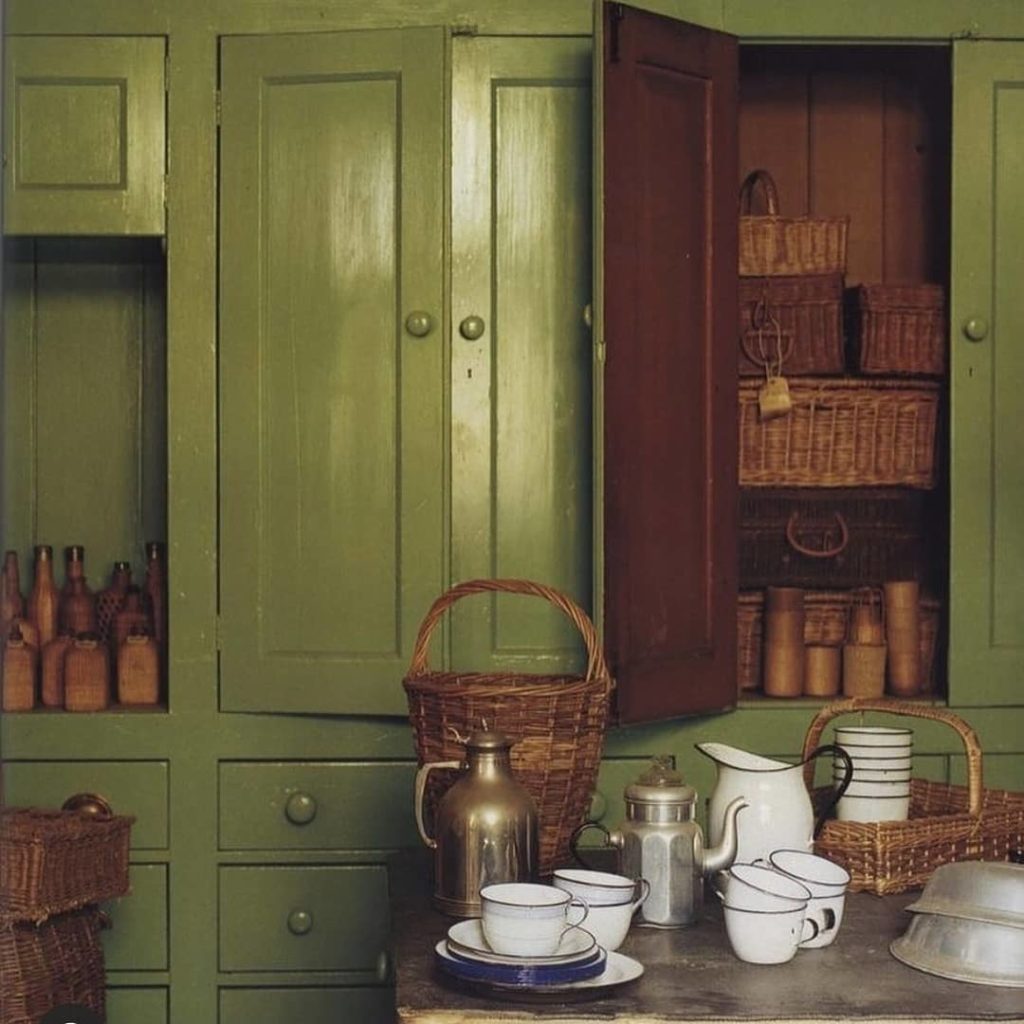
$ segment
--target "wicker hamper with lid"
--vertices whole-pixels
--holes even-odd
[[[514,743],[510,751],[513,773],[533,797],[539,814],[539,875],[548,877],[556,867],[569,861],[569,840],[575,828],[583,822],[597,777],[613,686],[594,626],[586,613],[570,597],[544,584],[519,579],[481,579],[455,585],[435,601],[422,621],[407,676],[403,679],[419,764],[463,759],[463,740],[482,724],[505,733]],[[450,606],[466,596],[493,593],[517,594],[544,598],[567,616],[580,632],[586,649],[586,669],[582,675],[536,675],[508,672],[455,672],[430,669],[427,651],[433,632]],[[457,773],[441,770],[431,773],[425,800],[428,816],[435,813],[438,801]]]
[[[1024,856],[1024,793],[983,788],[982,753],[976,733],[963,719],[944,708],[885,699],[851,699],[828,704],[815,715],[804,739],[803,758],[818,746],[825,724],[843,714],[878,711],[942,722],[956,731],[964,745],[967,761],[967,787],[912,778],[909,816],[906,820],[873,822],[827,820],[814,839],[816,852],[846,867],[852,877],[850,889],[884,895],[922,888],[936,868],[945,863],[974,860],[1021,860]],[[822,807],[833,791],[827,786],[811,790],[816,809]],[[814,771],[813,761],[804,767],[805,782],[810,790]]]

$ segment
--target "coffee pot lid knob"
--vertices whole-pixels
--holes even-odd
[[[631,803],[684,805],[696,802],[696,790],[683,781],[682,775],[676,770],[674,754],[655,755],[649,768],[632,783],[625,788],[625,799]]]

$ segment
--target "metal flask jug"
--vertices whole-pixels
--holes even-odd
[[[699,920],[702,911],[705,877],[730,866],[735,856],[737,845],[736,815],[748,804],[741,796],[734,799],[724,811],[721,843],[714,849],[705,849],[702,830],[694,818],[697,793],[674,768],[673,758],[667,755],[655,758],[650,768],[624,790],[627,819],[612,833],[599,823],[587,822],[573,833],[570,845],[575,858],[586,867],[575,844],[586,829],[595,828],[604,834],[607,844],[619,849],[620,873],[635,879],[646,878],[651,890],[640,909],[639,919],[644,924],[668,928],[689,925]]]
[[[462,917],[480,916],[480,888],[493,883],[533,880],[538,867],[538,816],[535,803],[523,785],[513,777],[509,751],[514,742],[498,731],[477,731],[466,742],[466,761],[430,762],[420,768],[415,779],[415,809],[417,826],[424,843],[435,851],[433,905],[446,914]],[[463,769],[463,773],[443,795],[436,810],[433,836],[428,834],[424,821],[424,800],[429,773],[437,768]]]

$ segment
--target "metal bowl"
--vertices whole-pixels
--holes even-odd
[[[920,897],[905,909],[915,913],[927,913],[1024,929],[1024,864],[985,862],[959,862],[938,867],[928,881]]]
[[[1024,928],[935,914],[918,912],[914,916],[905,934],[890,944],[890,951],[894,957],[913,968],[946,978],[983,985],[1024,988]]]

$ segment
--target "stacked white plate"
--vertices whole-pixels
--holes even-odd
[[[904,728],[849,726],[835,728],[835,743],[846,751],[852,761],[853,769],[850,784],[837,804],[836,812],[839,820],[865,822],[907,819],[909,812],[913,739],[912,730]],[[833,783],[838,786],[846,773],[843,762],[837,758],[833,762]]]

